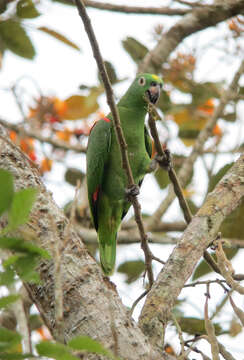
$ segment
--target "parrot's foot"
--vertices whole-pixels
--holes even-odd
[[[157,170],[158,166],[158,162],[157,159],[152,159],[149,165],[147,172],[148,173],[155,172],[153,171]]]
[[[125,190],[126,196],[126,197],[129,201],[131,197],[135,197],[135,196],[139,195],[140,191],[140,190],[139,186],[134,184],[135,185],[133,185],[129,187]]]
[[[162,167],[166,169],[165,170],[169,171],[172,165],[171,160],[172,162],[171,154],[169,150],[165,148],[163,156],[156,154],[154,159],[155,159],[158,164]]]

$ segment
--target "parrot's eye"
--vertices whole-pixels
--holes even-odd
[[[138,81],[139,85],[144,86],[146,82],[146,81],[144,77],[140,77]]]

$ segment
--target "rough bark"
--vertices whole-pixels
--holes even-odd
[[[209,194],[203,206],[194,217],[176,246],[163,269],[160,273],[147,298],[141,314],[139,323],[145,334],[149,335],[152,342],[158,346],[162,346],[163,333],[170,318],[171,311],[180,292],[187,280],[191,275],[197,263],[201,257],[204,251],[209,245],[215,239],[222,221],[239,205],[244,196],[244,155],[242,155],[215,188],[213,192]]]
[[[193,8],[191,12],[183,17],[163,35],[158,43],[145,57],[139,67],[138,72],[159,72],[163,64],[167,59],[171,52],[177,47],[180,42],[188,36],[199,31],[218,24],[223,21],[236,15],[244,13],[244,0],[229,0],[228,2],[224,2],[220,4],[210,6]]]
[[[29,232],[38,245],[49,250],[52,254],[53,247],[51,242],[54,236],[52,232],[56,231],[56,239],[59,243],[61,251],[61,273],[64,304],[64,319],[63,323],[64,335],[64,342],[79,334],[87,335],[101,342],[108,348],[113,349],[115,345],[115,338],[113,334],[113,325],[117,332],[119,356],[125,359],[166,359],[167,355],[163,356],[152,348],[147,338],[141,331],[137,325],[129,316],[117,293],[115,285],[102,275],[100,268],[89,254],[86,248],[68,220],[54,202],[51,193],[47,191],[41,180],[37,169],[31,166],[27,159],[16,147],[4,139],[8,137],[0,125],[0,167],[10,171],[14,176],[16,189],[35,187],[39,190],[38,198],[33,208],[28,224],[19,229],[20,234]],[[44,321],[55,338],[59,336],[59,330],[55,323],[54,272],[53,262],[41,261],[38,270],[43,284],[26,284],[32,299],[37,306]],[[93,355],[85,358],[101,359],[101,357]]]

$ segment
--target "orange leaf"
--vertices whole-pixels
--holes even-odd
[[[198,110],[202,111],[208,114],[209,115],[211,115],[213,112],[215,107],[213,99],[208,99],[204,104],[197,107],[197,111]]]
[[[67,111],[67,105],[66,101],[63,101],[58,98],[54,97],[56,98],[53,99],[54,109],[59,116],[61,117],[65,116],[64,115]]]
[[[221,137],[219,136],[222,136],[222,131],[218,124],[216,124],[212,132],[213,134],[213,135]]]
[[[65,129],[61,131],[57,131],[56,134],[56,135],[60,140],[64,141],[69,142],[70,138],[72,135],[73,134],[72,131],[67,128],[65,128]]]
[[[51,171],[53,161],[52,160],[48,158],[44,158],[41,162],[40,170],[41,172],[42,173]]]
[[[64,112],[63,117],[68,120],[76,120],[81,118],[85,118],[96,111],[97,111],[98,107],[99,107],[95,97],[95,99],[88,98],[90,96],[74,95],[65,100],[67,106],[67,110]]]
[[[79,46],[72,41],[67,38],[67,37],[52,29],[48,28],[44,26],[40,26],[42,27],[38,27],[38,31],[39,30],[51,36],[67,45],[79,51],[81,51],[80,50]]]
[[[11,130],[9,133],[9,136],[12,141],[15,142],[17,138],[17,136],[16,132]]]
[[[36,330],[40,336],[42,340],[51,340],[52,338],[52,337],[46,326],[41,326],[40,328]]]

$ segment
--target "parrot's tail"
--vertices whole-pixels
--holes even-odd
[[[116,257],[116,241],[117,233],[109,236],[104,236],[104,234],[100,233],[98,234],[99,240],[99,246],[100,258],[101,266],[103,270],[104,274],[108,276],[112,274],[114,270]]]

